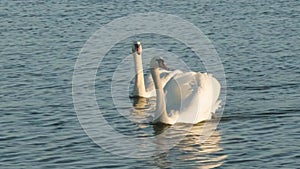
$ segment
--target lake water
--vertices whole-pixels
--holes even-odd
[[[268,0],[238,1],[226,0],[204,1],[172,1],[154,2],[146,0],[121,2],[113,1],[17,1],[1,0],[0,5],[0,68],[1,72],[0,81],[0,168],[6,169],[25,168],[221,168],[300,168],[300,147],[299,143],[300,135],[299,122],[300,102],[300,59],[299,0],[277,1]],[[82,48],[91,35],[102,26],[115,19],[129,15],[144,12],[160,12],[176,15],[194,24],[209,38],[217,51],[224,67],[227,85],[226,105],[220,123],[214,133],[203,143],[199,138],[199,133],[203,128],[203,124],[197,124],[188,133],[186,137],[170,150],[147,158],[126,158],[112,154],[98,146],[87,135],[81,126],[74,108],[72,94],[72,77],[76,60]],[[115,109],[108,89],[111,85],[111,79],[116,68],[115,59],[130,55],[133,37],[120,41],[104,58],[97,73],[96,83],[96,98],[105,117],[120,133],[139,136],[152,136],[165,130],[166,126],[154,125],[147,123],[136,124],[120,116]],[[205,71],[204,66],[184,51],[184,47],[169,38],[146,34],[138,36],[144,44],[144,48],[161,47],[178,54],[191,69],[197,71]],[[143,111],[148,103],[137,106],[137,112]]]

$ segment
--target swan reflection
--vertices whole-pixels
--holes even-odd
[[[157,160],[155,162],[159,168],[172,168],[172,166],[177,166],[188,167],[205,169],[218,167],[222,165],[227,157],[227,155],[220,153],[223,149],[220,145],[221,138],[221,134],[220,130],[214,131],[213,122],[209,121],[205,123],[201,123],[191,126],[186,126],[186,124],[182,124],[174,125],[174,135],[183,134],[183,130],[189,128],[189,131],[185,131],[185,137],[173,148],[163,153],[158,154],[153,158]],[[167,125],[153,125],[154,134],[160,134],[167,129],[171,127]],[[160,145],[158,141],[157,149],[158,148],[160,152],[160,149],[164,149],[165,143]]]
[[[134,98],[132,99],[133,103],[133,106],[135,110],[143,111],[147,110],[150,106],[149,101],[150,103],[150,99],[148,98],[144,98],[140,97],[142,98]]]
[[[160,168],[172,168],[176,167],[183,168],[198,168],[205,169],[218,167],[222,165],[227,157],[227,155],[222,152],[222,147],[220,146],[221,136],[221,131],[215,129],[218,120],[213,120],[195,124],[197,125],[178,123],[180,124],[170,125],[160,123],[152,125],[152,134],[148,132],[151,131],[152,111],[155,110],[155,99],[137,98],[132,101],[133,105],[132,118],[141,123],[138,123],[139,128],[144,130],[144,134],[139,136],[148,137],[153,137],[154,152],[147,152],[153,154],[153,162]],[[139,148],[143,149],[146,148],[142,146]]]
[[[150,123],[152,119],[152,115],[148,113],[153,109],[154,105],[153,104],[153,98],[132,98],[132,105],[133,105],[130,117],[131,122],[132,121],[140,124],[140,126],[143,126],[143,124],[148,123],[148,124]]]

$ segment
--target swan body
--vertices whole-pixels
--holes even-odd
[[[190,123],[195,124],[212,118],[212,115],[218,107],[220,102],[218,100],[219,95],[220,91],[220,85],[218,81],[211,75],[206,73],[190,72],[178,72],[163,86],[160,78],[158,69],[159,65],[158,62],[161,62],[162,58],[158,57],[154,57],[151,61],[150,65],[151,69],[151,74],[153,78],[156,90],[156,109],[153,122],[156,123],[174,124],[175,123]]]
[[[132,97],[145,97],[143,98],[155,97],[156,95],[154,84],[152,77],[150,75],[147,79],[146,84],[145,84],[143,68],[142,61],[142,47],[141,42],[138,41],[134,43],[132,47],[132,51],[134,59],[135,69],[136,75],[135,79],[134,88],[132,95]],[[182,71],[176,70],[178,71],[173,71],[165,70],[166,68],[166,64],[165,66],[162,62],[160,66],[165,69],[159,69],[160,78],[163,85],[164,86],[173,76]]]

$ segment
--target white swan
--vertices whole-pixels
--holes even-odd
[[[219,106],[220,101],[219,103],[218,99],[220,91],[220,85],[218,81],[211,75],[206,73],[200,73],[192,72],[178,73],[171,78],[163,88],[159,74],[158,68],[164,60],[160,57],[154,57],[150,63],[151,74],[153,78],[156,90],[156,109],[153,122],[156,123],[160,122],[161,123],[171,124],[178,123],[190,123],[195,124],[199,122],[211,119],[212,115]]]
[[[133,43],[132,47],[132,51],[134,59],[135,69],[136,76],[135,77],[134,89],[131,97],[143,97],[145,98],[154,97],[156,94],[153,81],[151,76],[148,77],[145,85],[144,75],[142,61],[142,47],[141,42],[137,41]],[[182,71],[176,70],[178,71],[170,71],[166,70],[167,68],[163,61],[160,66],[160,67],[164,69],[159,69],[160,79],[161,77],[161,82],[164,86],[169,79],[176,74]]]

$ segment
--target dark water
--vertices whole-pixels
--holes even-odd
[[[300,49],[299,10],[300,2],[296,0],[280,1],[241,0],[237,1],[166,1],[162,2],[138,1],[119,2],[115,1],[11,1],[5,0],[0,2],[0,68],[1,72],[0,81],[1,90],[0,95],[0,168],[6,169],[13,168],[215,168],[299,168],[300,147],[299,143],[300,135],[299,125],[300,77],[299,60]],[[204,143],[199,142],[197,132],[201,125],[197,125],[177,146],[165,153],[145,159],[129,159],[113,155],[97,146],[85,133],[81,127],[74,110],[72,95],[72,75],[77,56],[88,38],[103,25],[117,18],[130,14],[155,11],[177,15],[199,27],[212,42],[218,52],[226,73],[227,87],[227,97],[225,110],[217,131]],[[102,108],[108,112],[113,111],[109,96],[103,95],[110,84],[109,80],[115,67],[100,71],[96,84],[99,88],[96,92],[100,102],[105,101]],[[146,123],[143,127],[118,120],[116,114],[106,116],[120,132],[137,134],[131,131],[140,127],[144,133],[152,134],[156,132],[157,127]],[[192,68],[202,70],[202,65],[193,65],[194,60],[185,59]],[[124,50],[131,42],[124,41],[118,44]],[[111,54],[116,57],[123,53],[116,48]],[[154,40],[145,35],[145,42]],[[158,126],[158,131],[163,129]]]

